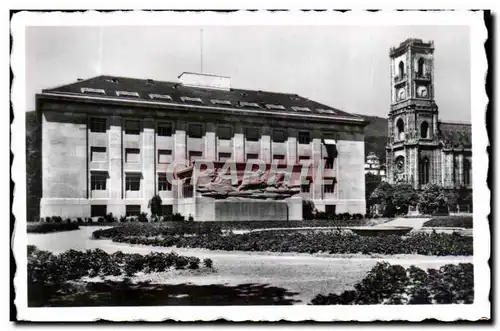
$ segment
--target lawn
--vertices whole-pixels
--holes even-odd
[[[424,227],[445,227],[462,228],[466,228],[470,229],[473,228],[473,217],[468,215],[454,215],[452,216],[440,216],[434,217],[428,221],[423,224]]]

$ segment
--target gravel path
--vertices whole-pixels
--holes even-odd
[[[82,227],[81,230],[48,234],[28,234],[28,243],[44,250],[48,250],[58,253],[72,248],[79,250],[100,248],[109,253],[120,251],[127,253],[139,253],[144,254],[154,251],[168,252],[174,251],[180,254],[213,259],[216,272],[211,274],[201,273],[162,273],[137,276],[141,280],[149,280],[154,283],[175,284],[189,283],[198,285],[223,284],[232,286],[243,284],[267,284],[286,289],[291,297],[299,303],[307,304],[315,296],[321,293],[340,292],[351,287],[363,278],[366,273],[379,261],[385,261],[406,266],[413,265],[423,268],[438,268],[443,265],[449,263],[472,262],[472,256],[456,256],[433,257],[418,255],[410,255],[374,256],[358,254],[341,255],[321,254],[273,253],[269,252],[213,251],[202,249],[156,247],[115,243],[109,240],[91,240],[92,232],[102,227]]]

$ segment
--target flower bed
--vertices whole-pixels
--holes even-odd
[[[168,235],[149,237],[149,232],[142,233],[138,232],[132,234],[121,227],[110,229],[98,230],[93,233],[94,238],[107,238],[117,242],[168,247],[172,246],[194,248],[203,248],[213,250],[223,250],[287,252],[312,253],[324,252],[333,254],[340,253],[353,254],[357,253],[368,254],[416,254],[441,256],[446,255],[472,255],[473,251],[472,238],[462,236],[458,234],[432,233],[417,233],[404,237],[391,235],[382,237],[364,237],[349,233],[344,233],[336,231],[324,232],[317,232],[311,231],[304,233],[281,231],[268,231],[223,235],[212,233],[205,235],[184,236],[180,235]]]
[[[428,221],[423,224],[424,227],[444,227],[467,228],[473,228],[473,217],[468,215],[464,215],[462,216],[456,216],[434,217]]]
[[[474,287],[473,266],[470,262],[456,265],[451,264],[445,265],[438,270],[429,268],[427,272],[419,268],[412,266],[406,269],[399,265],[391,265],[387,263],[378,263],[366,276],[362,281],[354,286],[354,290],[349,290],[339,294],[318,295],[311,301],[311,305],[339,305],[384,304],[472,304],[474,300]]]
[[[79,228],[80,227],[76,224],[72,223],[28,223],[27,226],[27,232],[30,233],[48,233],[65,231],[78,230]]]

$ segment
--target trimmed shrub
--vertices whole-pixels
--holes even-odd
[[[212,268],[213,266],[213,260],[209,258],[205,258],[203,261],[204,266],[208,268]]]
[[[42,223],[31,223],[27,225],[27,232],[30,233],[42,233],[40,234],[47,233],[60,232],[65,231],[78,230],[79,226],[75,223],[49,223],[46,222]]]

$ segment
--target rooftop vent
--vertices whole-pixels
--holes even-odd
[[[171,100],[169,101],[173,100],[172,99],[170,95],[158,94],[149,94],[149,97],[152,99]]]
[[[266,104],[266,107],[269,109],[281,110],[285,110],[286,109],[283,105],[271,104]]]
[[[212,89],[226,90],[230,90],[230,77],[212,75],[208,74],[198,73],[184,72],[178,77],[180,82],[184,85],[188,86]]]
[[[184,96],[185,97],[181,97],[181,100],[184,102],[188,102],[203,103],[203,100],[202,102],[201,98],[192,97],[188,97]]]
[[[115,84],[119,82],[117,78],[108,78],[110,79],[106,79],[106,81],[111,83],[115,83]]]
[[[118,96],[133,97],[137,97],[137,98],[139,97],[139,93],[138,92],[122,91],[116,91],[116,95]]]
[[[106,93],[104,89],[99,89],[84,87],[81,88],[81,93],[97,94],[101,94],[105,95]]]
[[[311,110],[307,107],[302,107],[294,106],[291,108],[295,111],[310,112]]]
[[[154,80],[152,79],[147,79],[146,82],[149,86],[150,85],[154,84]]]

